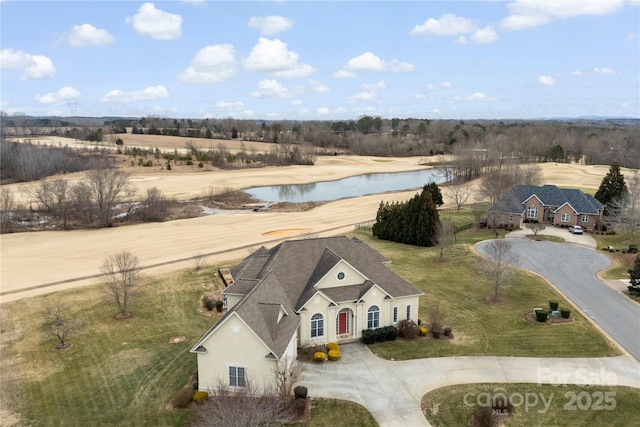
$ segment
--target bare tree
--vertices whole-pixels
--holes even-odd
[[[616,227],[622,230],[630,233],[630,240],[634,239],[635,232],[640,228],[640,173],[636,170],[627,181],[627,191],[623,197],[609,202],[609,218]]]
[[[292,396],[294,386],[297,382],[302,371],[302,367],[295,359],[291,360],[286,355],[283,359],[279,360],[275,369],[274,370],[276,382],[277,393],[282,398],[286,398]]]
[[[12,221],[11,219],[12,213],[16,208],[15,198],[14,197],[13,192],[5,187],[0,187],[0,227],[2,232],[10,231],[12,225]]]
[[[542,180],[541,169],[536,165],[528,165],[524,166],[514,163],[507,163],[501,169],[490,172],[483,177],[478,190],[483,199],[490,204],[494,204],[510,192],[516,185],[539,185]]]
[[[443,259],[444,250],[448,248],[455,243],[456,226],[451,221],[447,220],[441,220],[438,225],[436,234],[437,242],[438,246],[440,250],[440,259]]]
[[[529,229],[533,232],[534,236],[537,236],[539,232],[545,229],[546,228],[544,224],[539,222],[535,222],[537,223],[527,223],[525,227]]]
[[[88,173],[88,184],[91,189],[93,200],[97,209],[98,219],[98,225],[101,227],[109,227],[113,225],[113,210],[120,196],[126,191],[130,178],[128,174],[121,172],[114,168],[95,169]]]
[[[62,349],[70,347],[71,344],[67,341],[67,338],[82,327],[81,321],[79,321],[67,318],[67,308],[61,305],[53,305],[45,304],[40,311],[41,316],[45,318],[45,323],[43,327],[46,338],[55,337],[58,342],[55,349]]]
[[[214,388],[210,393],[210,398],[201,405],[196,406],[192,427],[229,427],[262,426],[277,426],[284,425],[293,419],[292,402],[291,397],[282,398],[274,387],[267,386],[259,387],[255,385],[247,378],[244,386],[230,389],[222,380],[218,380]]]
[[[473,187],[472,183],[467,181],[456,185],[451,185],[444,188],[447,194],[453,201],[456,206],[458,212],[467,201],[473,192]]]
[[[487,216],[487,212],[488,206],[484,204],[475,204],[472,210],[476,226],[476,230],[478,230],[479,229],[481,220]]]
[[[496,239],[486,245],[486,255],[491,261],[483,264],[483,269],[488,278],[490,279],[494,290],[493,301],[499,301],[499,289],[505,282],[509,280],[514,272],[514,267],[519,264],[519,255],[513,251],[511,242],[505,239]]]
[[[115,318],[122,319],[132,316],[128,309],[128,304],[141,294],[140,288],[144,279],[139,269],[139,259],[127,251],[123,251],[110,256],[106,259],[100,269],[104,275],[102,279],[106,292],[116,305],[119,311]]]
[[[207,262],[208,256],[205,254],[197,253],[192,256],[194,266],[194,270],[197,271],[201,270],[206,264]]]

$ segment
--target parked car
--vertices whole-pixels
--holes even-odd
[[[570,233],[571,232],[573,234],[583,234],[583,229],[581,226],[577,225],[573,225],[568,227]]]

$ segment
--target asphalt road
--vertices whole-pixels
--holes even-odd
[[[636,359],[640,361],[640,306],[609,287],[596,276],[598,272],[612,264],[608,257],[596,251],[572,245],[522,239],[512,239],[512,248],[520,255],[519,266],[539,274],[555,285],[559,290]],[[486,241],[478,244],[477,249],[480,254],[486,256]]]

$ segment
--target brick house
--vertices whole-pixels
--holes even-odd
[[[518,227],[527,222],[536,222],[560,226],[580,225],[587,231],[592,229],[601,221],[605,205],[590,195],[576,189],[563,189],[553,185],[546,185],[542,186],[517,186],[508,194],[488,209],[488,227],[511,226]]]

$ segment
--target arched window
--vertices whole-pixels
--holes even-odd
[[[372,329],[379,328],[380,326],[380,314],[379,307],[375,305],[374,305],[370,307],[369,307],[367,315],[367,327],[368,329]]]
[[[536,219],[538,216],[538,208],[535,206],[529,206],[527,212],[527,217]]]
[[[311,318],[311,338],[321,337],[324,336],[324,324],[323,315],[319,313],[315,313]]]

